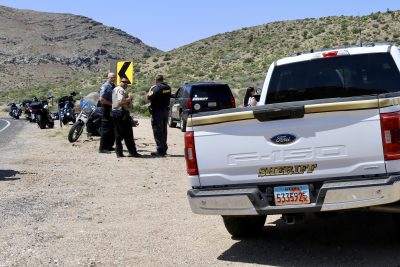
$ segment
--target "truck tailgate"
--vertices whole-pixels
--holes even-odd
[[[238,121],[194,126],[197,162],[200,171],[199,178],[201,186],[216,185],[279,183],[284,184],[311,181],[334,179],[338,177],[365,176],[386,173],[382,144],[379,114],[379,109],[325,112],[306,114],[301,118],[297,118],[262,121],[255,119],[247,119]]]

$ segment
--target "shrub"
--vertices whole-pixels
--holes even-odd
[[[170,61],[172,58],[170,54],[167,54],[165,55],[163,60],[166,61]]]
[[[250,35],[248,41],[248,43],[251,43],[252,42],[254,38],[253,39],[253,35]]]

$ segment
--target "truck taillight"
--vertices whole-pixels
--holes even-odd
[[[187,109],[192,109],[193,103],[192,105],[192,100],[190,97],[187,101]]]
[[[381,127],[383,147],[385,160],[393,160],[400,159],[400,112],[394,112],[392,113],[385,113],[380,115]]]
[[[232,108],[235,108],[236,106],[235,99],[232,95],[231,100],[231,104]]]
[[[190,131],[185,133],[185,156],[187,169],[187,173],[190,175],[198,175],[198,171],[196,155],[194,139],[194,132]]]

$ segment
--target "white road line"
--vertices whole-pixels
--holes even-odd
[[[0,133],[10,126],[11,123],[9,121],[2,119],[0,119],[1,120],[6,122],[7,124],[4,128],[0,129]]]

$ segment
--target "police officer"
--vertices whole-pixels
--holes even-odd
[[[113,122],[111,117],[112,97],[112,93],[115,86],[115,79],[116,77],[114,73],[108,73],[108,77],[106,82],[102,86],[100,92],[100,101],[102,109],[103,114],[102,115],[101,130],[101,134],[99,152],[102,153],[109,153],[114,150],[113,146],[115,138],[114,131],[114,127]]]
[[[132,120],[129,114],[129,106],[131,103],[133,98],[132,95],[127,93],[126,89],[128,86],[128,79],[122,76],[121,80],[120,85],[113,90],[112,97],[112,116],[114,121],[116,144],[115,150],[117,158],[124,157],[123,153],[122,140],[124,140],[126,146],[129,153],[129,157],[142,157],[137,151],[136,146],[134,140],[132,126]]]
[[[149,92],[147,97],[150,102],[150,109],[152,114],[151,121],[154,136],[157,148],[157,152],[152,152],[151,155],[154,156],[165,157],[168,149],[167,142],[167,127],[169,107],[170,100],[171,94],[171,89],[169,85],[165,83],[162,75],[157,75],[155,80],[156,84],[150,88]]]

